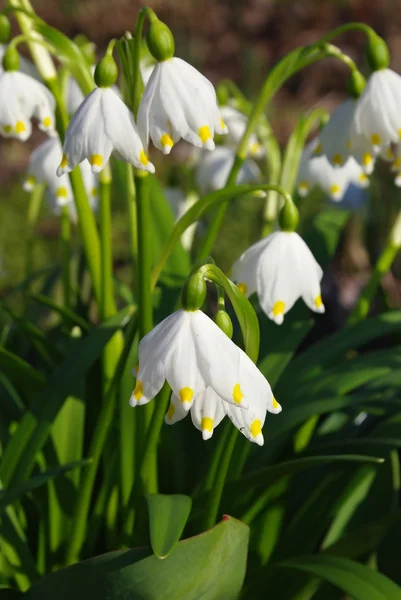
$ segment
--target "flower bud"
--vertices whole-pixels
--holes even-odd
[[[374,32],[373,31],[368,34],[368,41],[365,52],[370,67],[374,70],[378,70],[383,69],[388,67],[389,63],[389,51],[387,45],[383,39]]]
[[[4,54],[2,64],[4,71],[15,71],[19,69],[19,65],[20,61],[18,52],[14,46],[8,46]]]
[[[118,75],[118,67],[111,54],[106,54],[98,63],[95,70],[94,77],[95,82],[98,87],[108,87],[112,86],[116,82]]]
[[[348,80],[347,85],[347,89],[350,96],[355,99],[359,98],[363,91],[366,85],[366,81],[363,75],[357,70],[353,70]]]
[[[146,39],[147,45],[150,52],[155,59],[160,62],[172,58],[174,54],[175,44],[173,35],[170,29],[154,15],[150,17],[151,20]]]
[[[230,317],[226,311],[222,309],[219,309],[214,316],[214,320],[217,326],[231,339],[233,334],[233,325]]]
[[[293,201],[286,199],[284,204],[279,214],[279,224],[282,231],[287,231],[291,232],[296,230],[299,220],[299,213]]]
[[[6,15],[2,14],[0,14],[0,44],[5,44],[9,42],[11,31],[11,25],[10,21]]]
[[[189,311],[195,311],[201,308],[205,300],[207,287],[203,275],[196,273],[190,276],[183,288],[181,297],[181,301],[183,309]]]

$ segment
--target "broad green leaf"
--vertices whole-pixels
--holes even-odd
[[[385,576],[377,571],[346,558],[332,556],[325,554],[318,555],[306,555],[282,562],[277,565],[284,568],[302,571],[320,578],[333,584],[348,594],[355,600],[401,600],[401,588]]]
[[[91,461],[87,459],[52,468],[45,472],[35,476],[28,480],[18,485],[8,489],[4,489],[0,490],[0,514],[11,504],[17,501],[24,495],[45,484],[49,481],[61,474],[86,465]]]
[[[192,501],[189,496],[178,494],[174,495],[154,494],[147,497],[149,516],[150,537],[152,549],[156,557],[164,559],[169,555],[178,541],[183,531],[191,510]]]
[[[33,301],[46,307],[52,310],[60,315],[66,323],[68,325],[76,325],[80,327],[85,331],[89,329],[89,323],[84,319],[80,316],[71,310],[64,306],[56,304],[49,298],[41,294],[33,294],[29,296]]]
[[[166,559],[161,561],[146,548],[114,552],[96,557],[51,574],[34,584],[26,594],[26,600],[41,600],[45,598],[63,600],[95,598],[99,600],[186,600],[196,600],[237,599],[244,580],[246,565],[249,529],[245,524],[226,516],[223,521],[207,532],[180,542]]]
[[[339,206],[325,206],[325,209],[320,211],[314,218],[312,222],[311,227],[306,229],[303,233],[303,237],[308,245],[317,261],[324,270],[330,259],[334,254],[336,248],[342,231],[348,219],[350,213]]]
[[[18,356],[4,348],[0,347],[0,366],[15,385],[28,397],[42,387],[46,381],[46,379],[44,375],[32,367],[28,363]]]
[[[125,326],[132,314],[132,307],[128,307],[90,331],[86,337],[73,341],[63,361],[56,367],[43,388],[34,400],[31,412],[25,414],[10,442],[5,450],[0,468],[0,479],[6,486],[12,481],[21,481],[27,477],[35,462],[37,452],[41,449],[49,434],[52,424],[65,400],[74,390],[76,385],[96,359],[100,356],[104,347],[117,331]]]

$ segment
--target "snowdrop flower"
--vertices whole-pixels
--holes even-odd
[[[318,313],[323,313],[325,309],[321,297],[320,283],[323,273],[308,247],[301,237],[295,231],[277,231],[261,240],[246,250],[234,264],[232,270],[232,277],[242,291],[248,296],[256,292],[261,306],[267,316],[278,324],[282,324],[285,315],[301,296],[310,309]]]
[[[400,109],[401,99],[401,76],[390,69],[382,67],[371,75],[362,94],[356,104],[354,120],[355,124],[355,134],[363,135],[368,139],[372,151],[377,154],[391,144],[399,142],[401,135],[401,113]]]
[[[187,196],[179,187],[168,187],[164,189],[165,194],[177,221],[195,204],[198,199],[196,194],[192,193]],[[181,236],[181,242],[184,248],[190,250],[197,226],[197,223],[193,223],[190,227],[189,226]]]
[[[82,103],[84,101],[85,97],[78,84],[76,80],[70,75],[66,87],[66,103],[68,115],[73,115]]]
[[[352,156],[348,158],[342,167],[333,167],[325,155],[319,155],[315,153],[320,151],[319,140],[315,139],[306,146],[301,161],[297,181],[297,187],[299,195],[303,197],[306,196],[314,185],[318,185],[324,191],[335,201],[341,201],[350,183],[363,188],[369,186],[369,180],[361,167]]]
[[[227,141],[235,146],[237,146],[241,139],[245,131],[248,120],[246,116],[231,106],[223,106],[220,110],[221,116],[228,129]],[[247,148],[249,155],[256,158],[260,158],[264,155],[264,151],[263,147],[258,140],[256,135],[252,134],[250,137]]]
[[[40,129],[51,134],[55,127],[55,120],[54,116],[55,102],[53,96],[44,85],[32,77],[16,70],[5,70],[0,75],[0,133],[5,137],[13,137],[25,141],[30,137],[32,128],[31,119],[36,117]]]
[[[231,341],[215,323],[200,310],[187,310],[181,309],[166,318],[141,340],[139,347],[139,364],[135,389],[130,400],[131,406],[146,404],[159,392],[166,379],[172,389],[173,394],[170,407],[165,419],[170,424],[181,419],[191,410],[191,415],[196,426],[202,431],[204,439],[210,438],[215,428],[227,412],[235,424],[252,442],[262,445],[264,440],[261,431],[267,409],[274,413],[280,412],[281,407],[273,397],[269,384],[246,354]]]
[[[93,173],[99,173],[107,163],[113,150],[126,161],[143,170],[154,173],[154,167],[145,154],[132,114],[124,103],[110,87],[97,87],[85,99],[73,116],[67,130],[64,144],[62,160],[57,170],[58,176],[71,171],[78,164],[86,159],[90,162]]]
[[[56,174],[56,169],[62,155],[62,149],[60,141],[58,137],[54,137],[45,141],[32,152],[29,163],[28,172],[28,176],[23,185],[24,191],[31,191],[37,183],[46,183],[53,204],[60,206],[69,203],[73,200],[73,195],[68,175],[64,175],[59,178]],[[92,204],[96,202],[98,194],[96,178],[91,171],[89,163],[86,161],[81,164],[81,170],[86,191]]]
[[[228,130],[221,117],[217,104],[215,91],[211,82],[207,79],[193,67],[176,56],[156,64],[146,86],[138,111],[138,127],[146,149],[151,138],[154,145],[165,154],[169,154],[174,144],[182,138],[188,142],[198,147],[203,147],[209,150],[214,150],[215,146],[213,139],[214,133],[225,134]]]
[[[225,185],[235,159],[235,150],[224,146],[218,146],[212,154],[207,153],[203,153],[196,169],[195,175],[197,184],[201,193],[222,189]],[[260,169],[254,161],[247,159],[243,164],[238,174],[236,181],[237,184],[250,182],[259,180],[261,177]]]
[[[140,60],[140,70],[143,82],[145,86],[146,86],[154,69],[156,63],[155,63],[151,57],[147,57]]]

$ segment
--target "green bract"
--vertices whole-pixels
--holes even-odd
[[[182,306],[185,310],[192,311],[199,310],[205,301],[207,288],[204,276],[198,272],[193,275],[191,275],[185,284],[181,296],[181,302]]]
[[[97,65],[95,70],[94,77],[95,82],[98,87],[110,87],[115,84],[118,76],[118,68],[116,63],[111,55],[108,54],[102,58]]]
[[[4,71],[18,71],[20,62],[19,54],[15,47],[10,45],[6,50],[3,57],[2,64]]]
[[[348,80],[347,85],[347,89],[350,96],[355,99],[359,98],[363,91],[366,85],[366,81],[362,74],[359,71],[353,70]]]
[[[6,44],[9,40],[11,32],[11,25],[10,21],[6,15],[2,14],[0,14],[0,44]]]
[[[173,35],[170,29],[161,21],[155,17],[151,19],[146,39],[147,45],[150,52],[155,59],[160,62],[161,61],[167,60],[173,57],[175,48],[175,44]]]
[[[230,317],[225,310],[219,309],[216,313],[214,317],[215,322],[222,331],[231,339],[233,334],[233,325]]]
[[[295,231],[297,228],[299,220],[299,214],[298,210],[292,200],[285,200],[284,204],[279,214],[279,224],[282,231]]]
[[[372,70],[377,70],[387,68],[389,64],[390,58],[388,47],[386,43],[382,38],[372,31],[368,36],[368,42],[365,50],[367,59]]]

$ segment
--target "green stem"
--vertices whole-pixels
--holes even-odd
[[[147,7],[142,7],[138,13],[135,29],[134,38],[134,47],[133,70],[132,93],[132,111],[136,120],[136,118],[143,90],[143,83],[140,71],[140,64],[142,40],[142,33],[144,21],[147,15]]]
[[[399,212],[392,228],[386,245],[379,257],[374,267],[369,280],[356,305],[349,318],[349,323],[355,323],[367,316],[370,310],[371,304],[375,296],[383,276],[390,271],[392,265],[401,247],[401,210]]]
[[[278,184],[280,179],[281,166],[282,162],[281,151],[280,146],[272,131],[267,119],[265,119],[259,131],[259,137],[263,145],[265,152],[266,169],[269,182],[272,184]],[[279,194],[274,190],[266,192],[266,198],[264,210],[264,223],[262,232],[262,236],[268,235],[272,230],[278,214],[279,208]]]
[[[150,176],[146,173],[138,172],[135,177],[137,218],[137,228],[138,262],[137,266],[138,296],[139,330],[141,339],[153,328],[152,294],[151,288],[152,248],[152,242],[150,224]]]
[[[135,287],[137,263],[138,246],[137,239],[137,221],[136,196],[135,185],[133,175],[133,167],[127,162],[125,166],[126,178],[125,182],[127,205],[128,221],[128,225],[130,240],[130,258],[132,263],[133,273],[133,287]]]
[[[28,210],[27,221],[27,233],[26,240],[27,238],[26,257],[26,276],[27,278],[33,273],[33,249],[35,238],[34,233],[38,218],[42,202],[45,189],[45,184],[40,184],[35,186],[31,193]]]
[[[206,510],[206,516],[202,530],[207,530],[214,526],[217,519],[222,495],[230,464],[235,444],[237,439],[238,431],[237,429],[233,428],[227,444],[225,447],[219,469],[218,470],[214,484],[210,492],[208,504]]]
[[[376,35],[374,31],[371,27],[366,24],[358,22],[352,22],[340,26],[336,28],[329,32],[319,40],[320,43],[329,41],[340,35],[349,31],[361,31],[369,36],[372,34]]]
[[[106,319],[115,313],[115,309],[113,287],[113,266],[112,243],[112,227],[110,190],[111,184],[111,170],[108,163],[99,176],[99,210],[101,250],[101,295],[99,307],[100,315],[102,320]]]
[[[71,309],[71,292],[70,269],[71,245],[71,224],[69,212],[69,206],[66,204],[61,207],[61,215],[60,219],[61,229],[61,246],[62,268],[63,293],[64,299],[64,308]]]

